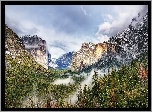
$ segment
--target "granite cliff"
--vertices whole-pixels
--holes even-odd
[[[94,44],[90,42],[88,43],[83,43],[80,50],[76,52],[74,52],[72,59],[71,68],[72,72],[74,70],[78,70],[83,68],[84,67],[92,64],[93,63],[97,62],[99,58],[100,59],[101,58],[103,54],[107,52],[107,44],[106,42],[95,44]]]
[[[27,35],[20,37],[23,42],[25,46],[25,49],[33,56],[37,63],[38,63],[47,69],[48,67],[48,52],[46,46],[46,41],[41,39],[41,38],[36,35],[33,36]]]

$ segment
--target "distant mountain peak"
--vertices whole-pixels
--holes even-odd
[[[49,67],[55,68],[58,69],[64,69],[69,68],[69,67],[71,63],[73,52],[74,51],[70,52],[64,54],[57,59],[56,58],[52,58],[50,64],[49,62]]]

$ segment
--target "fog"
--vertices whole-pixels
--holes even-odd
[[[61,78],[56,80],[51,84],[55,85],[59,85],[61,84],[65,85],[74,84],[74,79],[73,81],[72,76],[69,76],[69,77],[65,79],[61,79]]]
[[[78,101],[77,94],[79,94],[79,91],[84,89],[85,85],[89,86],[91,89],[93,85],[92,83],[93,79],[93,75],[95,74],[95,70],[98,74],[98,77],[103,77],[105,73],[106,75],[107,71],[106,69],[105,71],[103,70],[92,69],[90,73],[86,73],[83,72],[81,75],[83,74],[83,75],[87,76],[87,74],[89,75],[88,76],[85,80],[80,83],[80,87],[78,87],[78,89],[71,95],[67,98],[66,97],[65,101],[71,104],[74,104]]]

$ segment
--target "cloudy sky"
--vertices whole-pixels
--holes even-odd
[[[148,10],[148,6],[138,5],[6,5],[5,8],[5,23],[14,31],[20,36],[29,35],[37,35],[43,39],[47,41],[47,47],[52,56],[52,58],[57,58],[61,56],[62,54],[73,51],[77,51],[80,49],[83,42],[87,42],[100,43],[104,41],[106,41],[112,36],[128,27],[132,20],[132,18],[138,16],[139,11],[143,16]]]

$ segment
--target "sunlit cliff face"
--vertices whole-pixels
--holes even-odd
[[[96,49],[95,47],[95,52],[94,53],[96,58],[100,58],[104,52],[105,50],[103,46],[101,45],[103,44],[97,44]]]
[[[107,44],[105,43],[94,44],[92,43],[83,43],[81,47],[80,51],[75,52],[72,58],[71,70],[73,70],[81,68],[82,62],[83,64],[83,65],[87,66],[93,64],[91,63],[97,62],[99,58],[101,58],[104,53],[107,52]]]

